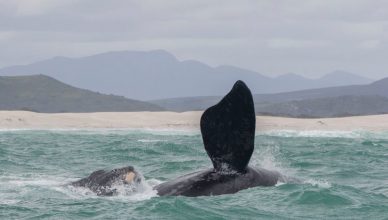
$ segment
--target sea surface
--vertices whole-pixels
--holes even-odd
[[[256,134],[255,149],[250,165],[278,171],[285,175],[299,179],[300,183],[280,183],[272,187],[258,187],[240,191],[236,194],[195,198],[181,197],[158,197],[151,187],[157,184],[187,173],[211,167],[211,163],[203,147],[200,133],[187,131],[117,130],[0,130],[0,219],[190,219],[388,219],[388,132],[372,133],[368,132],[314,131],[303,132],[289,131],[275,131]],[[69,182],[85,177],[95,170],[118,168],[131,165],[142,173],[144,180],[137,190],[123,187],[117,196],[109,197],[99,197],[87,189],[68,186]]]

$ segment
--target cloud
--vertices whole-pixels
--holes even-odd
[[[55,8],[61,7],[65,5],[71,4],[74,0],[65,0],[67,1],[61,0],[11,0],[13,1],[5,0],[1,0],[0,2],[0,6],[8,10],[8,14],[10,12],[18,16],[23,16],[40,15]],[[4,13],[6,11],[4,10],[0,12]]]
[[[15,33],[11,32],[5,31],[7,32],[0,32],[0,42],[2,41],[6,41],[13,38],[14,34]]]
[[[381,43],[379,40],[368,40],[361,42],[359,45],[360,48],[367,49],[374,49],[378,48]]]
[[[268,42],[268,47],[277,49],[276,48],[280,49],[285,48],[307,48],[320,47],[324,47],[330,45],[330,42],[326,41],[322,41],[304,40],[297,40],[281,38],[279,39],[280,38],[276,39],[270,39]]]
[[[165,1],[149,0],[25,0],[0,0],[0,66],[30,62],[59,55],[70,56],[78,56],[111,50],[138,50],[167,49],[182,59],[197,59],[213,65],[230,64],[253,69],[268,74],[279,74],[287,72],[296,72],[308,75],[318,75],[336,69],[344,69],[360,73],[370,73],[380,77],[388,65],[379,58],[387,55],[386,39],[388,35],[388,2],[381,0],[372,1],[362,0],[346,0],[338,1],[316,0],[307,1],[293,0],[286,1],[276,0],[184,0],[171,0]]]

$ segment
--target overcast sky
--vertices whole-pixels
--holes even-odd
[[[164,49],[172,53],[180,59],[195,59],[213,66],[228,64],[250,69],[272,76],[291,72],[313,77],[338,69],[345,70],[373,78],[380,78],[388,75],[388,1],[379,0],[245,0],[0,0],[0,67],[16,64],[24,64],[56,56],[66,56],[75,57],[116,50],[143,50]]]

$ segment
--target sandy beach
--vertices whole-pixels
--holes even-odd
[[[88,113],[55,113],[51,114],[45,113],[37,113],[25,111],[0,111],[0,129],[91,129],[95,128],[120,129],[130,128],[137,129],[154,129],[199,130],[199,123],[202,112],[198,111],[180,113],[172,112],[110,112]],[[388,130],[388,115],[372,115],[370,116],[362,116],[338,118],[306,119],[277,117],[263,116],[257,116],[257,122],[256,131],[285,130],[338,130],[349,131],[356,130],[379,131]]]

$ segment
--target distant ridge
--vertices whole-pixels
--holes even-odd
[[[161,111],[164,109],[156,105],[113,95],[106,95],[70,86],[45,75],[31,75],[29,76],[0,76],[0,110],[24,110],[48,113],[69,112],[111,112],[134,111]]]
[[[260,115],[283,116],[287,117],[310,118],[339,117],[384,114],[388,113],[388,98],[380,96],[368,95],[366,96],[347,96],[331,97],[293,101],[263,105],[258,104],[256,108],[256,114]]]
[[[288,74],[274,78],[266,76],[254,71],[227,65],[212,67],[198,61],[192,60],[180,61],[171,54],[163,50],[154,50],[152,51],[115,51],[78,58],[57,57],[27,65],[12,66],[0,69],[0,75],[20,75],[43,74],[53,77],[63,82],[74,86],[104,93],[122,95],[129,98],[144,100],[152,100],[176,97],[209,96],[220,96],[226,94],[235,81],[239,79],[245,81],[253,93],[275,93],[326,87],[369,83],[373,80],[353,74],[342,71],[335,72],[318,79],[310,79],[294,74]]]
[[[318,89],[303,90],[292,92],[272,94],[258,94],[254,95],[255,108],[257,114],[279,116],[302,117],[335,117],[357,115],[364,115],[388,113],[388,77],[366,85],[341,86]],[[170,99],[155,100],[151,102],[168,110],[181,112],[186,111],[199,110],[203,110],[216,103],[222,98],[219,96],[209,96],[205,97],[186,97]]]
[[[299,90],[301,91],[288,92],[273,94],[258,94],[254,95],[254,100],[257,102],[281,102],[297,100],[302,100],[322,98],[332,97],[347,96],[356,95],[354,96],[378,95],[376,96],[388,97],[388,77],[369,84],[363,85],[340,86],[334,87],[330,87],[317,89]]]

